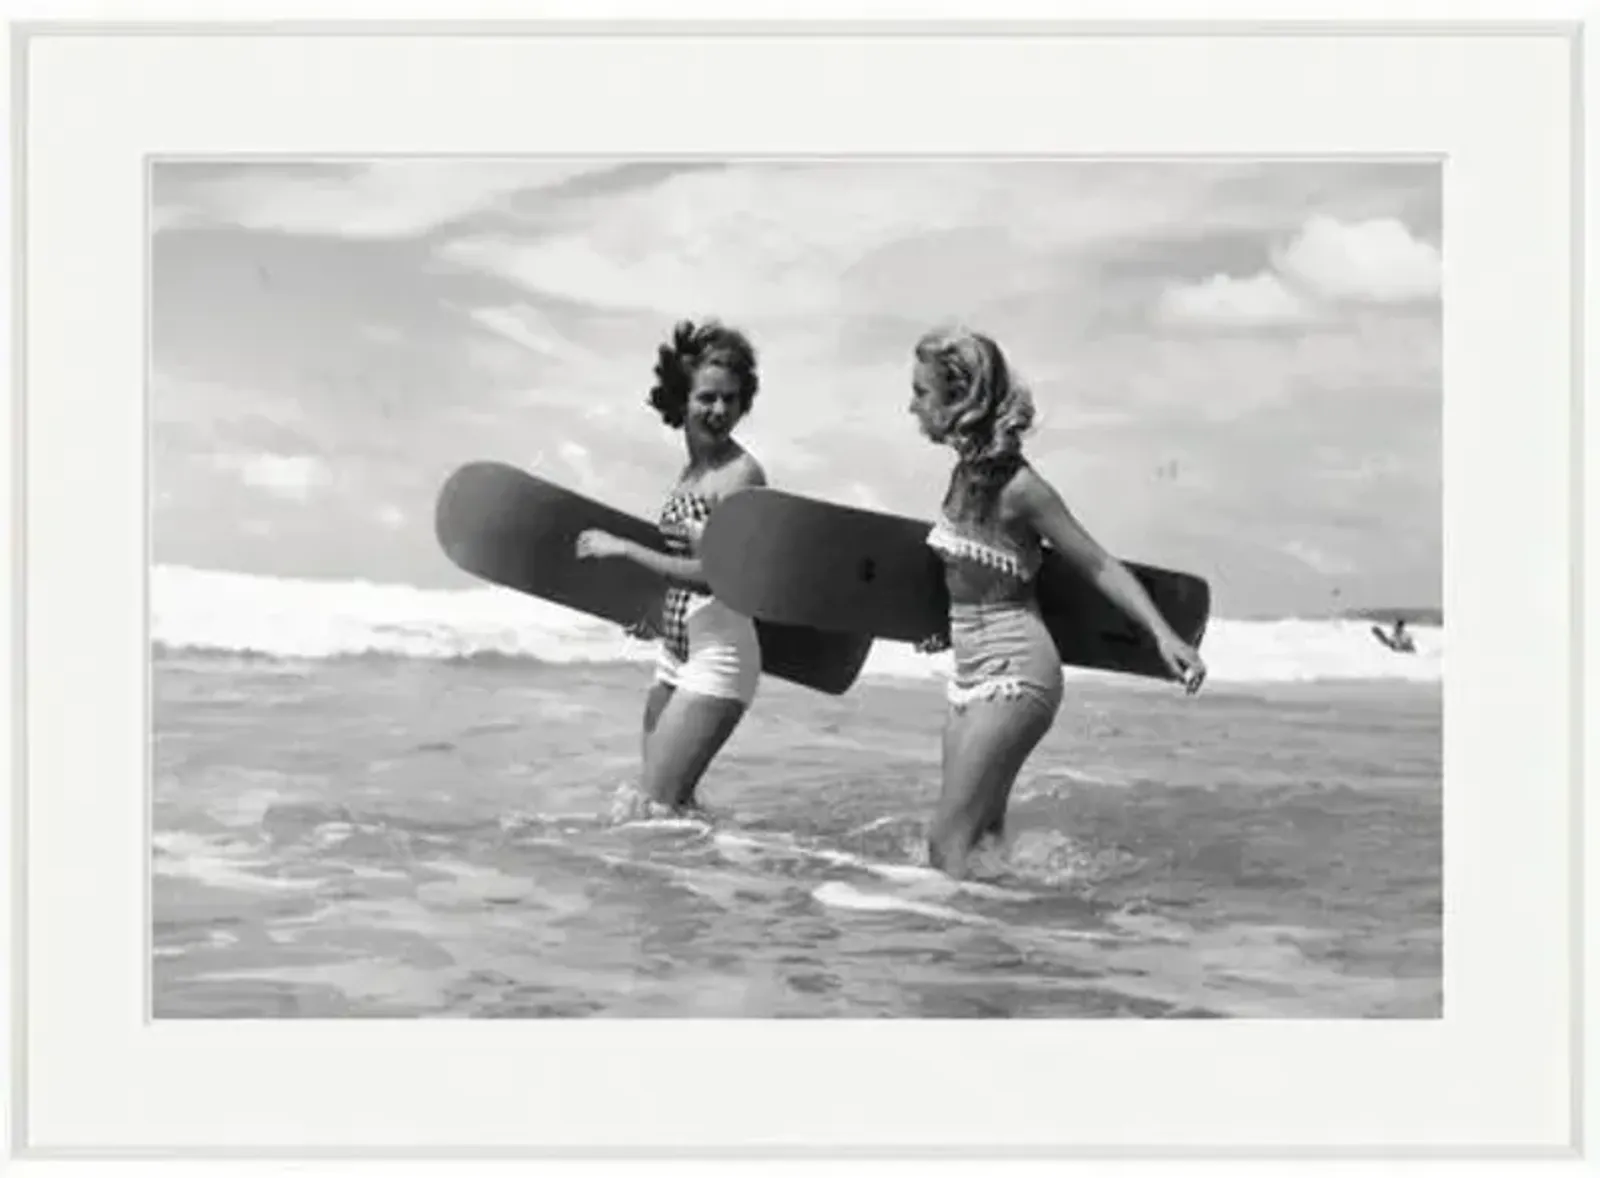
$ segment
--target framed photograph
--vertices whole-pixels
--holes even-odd
[[[15,462],[12,1154],[22,1159],[665,1160],[1387,1158],[1579,1158],[1582,983],[1581,614],[1584,71],[1576,16],[1512,24],[638,23],[22,26],[14,30]]]

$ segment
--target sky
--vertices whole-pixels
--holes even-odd
[[[943,490],[951,454],[924,441],[908,412],[912,344],[930,326],[957,321],[994,336],[1035,396],[1040,415],[1026,451],[1088,529],[1117,556],[1205,575],[1221,616],[1315,615],[1354,607],[1437,605],[1441,578],[1441,177],[1436,164],[1334,161],[957,161],[719,162],[454,158],[327,162],[158,162],[152,170],[152,505],[156,562],[282,576],[460,586],[472,583],[440,554],[431,528],[434,497],[451,470],[471,460],[504,460],[638,514],[651,514],[684,461],[683,442],[645,404],[657,348],[678,319],[717,317],[748,332],[758,351],[762,389],[739,435],[778,487],[841,502],[931,519]]]

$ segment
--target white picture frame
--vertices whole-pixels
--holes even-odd
[[[32,26],[14,42],[16,263],[13,365],[21,406],[4,427],[19,472],[7,488],[14,572],[8,709],[17,795],[12,810],[12,1153],[31,1165],[108,1157],[307,1158],[329,1166],[359,1159],[495,1160],[754,1160],[1001,1159],[1391,1158],[1577,1158],[1582,975],[1579,672],[1582,265],[1582,61],[1570,5],[1566,22],[1187,26],[982,23],[833,26],[495,24],[464,40],[435,27],[261,28]],[[147,752],[144,181],[152,154],[934,155],[1408,155],[1445,159],[1445,608],[1452,633],[1445,689],[1445,1015],[1432,1021],[1117,1022],[200,1022],[148,1021]],[[970,90],[928,85],[958,60]]]

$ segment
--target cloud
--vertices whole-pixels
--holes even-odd
[[[766,419],[741,426],[740,435],[742,442],[758,459],[771,475],[780,470],[788,473],[828,469],[824,454],[783,428]]]
[[[590,489],[600,486],[602,481],[594,463],[589,448],[570,440],[560,444],[558,452],[568,469],[572,472],[581,488]]]
[[[472,310],[471,315],[476,321],[497,334],[530,351],[544,356],[554,356],[567,349],[560,333],[545,316],[532,307],[525,304],[521,306],[483,307]]]
[[[1274,260],[1279,271],[1325,300],[1395,304],[1428,300],[1440,294],[1441,260],[1437,247],[1413,237],[1404,225],[1394,218],[1379,218],[1348,225],[1327,216],[1313,216]]]
[[[174,205],[154,205],[149,209],[148,224],[151,234],[159,234],[165,230],[178,228],[193,221],[193,210]]]
[[[919,317],[940,312],[967,313],[983,301],[1024,295],[1063,269],[1059,254],[1195,224],[1205,212],[1204,195],[1230,172],[1217,168],[1009,162],[978,166],[933,162],[764,165],[677,174],[646,191],[612,192],[541,218],[521,234],[497,223],[496,231],[467,235],[439,247],[444,259],[509,277],[527,288],[605,308],[641,310],[671,316],[717,312],[748,318],[852,313],[913,300]]]
[[[398,328],[388,324],[364,324],[357,330],[360,338],[378,344],[397,344],[405,342],[405,335]]]
[[[885,511],[887,506],[882,496],[871,486],[863,482],[856,482],[851,485],[847,494],[842,497],[840,501],[846,504],[872,511]]]
[[[1158,305],[1158,314],[1166,321],[1220,326],[1233,325],[1248,326],[1308,323],[1318,318],[1317,309],[1284,284],[1278,276],[1268,271],[1248,278],[1236,278],[1219,274],[1196,284],[1172,286],[1162,292]]]
[[[1270,266],[1246,278],[1217,273],[1199,283],[1170,283],[1157,298],[1157,315],[1166,322],[1220,326],[1267,326],[1317,323],[1328,319],[1339,304],[1398,305],[1436,298],[1440,288],[1441,269],[1438,249],[1413,237],[1403,224],[1394,218],[1378,218],[1347,224],[1322,214],[1310,217],[1286,246],[1274,252]]]
[[[315,490],[331,483],[332,477],[327,465],[320,459],[309,455],[285,455],[263,453],[246,455],[221,455],[214,462],[220,468],[232,472],[245,484],[286,500],[307,502]]]
[[[391,160],[339,165],[297,164],[222,171],[211,165],[163,164],[155,170],[152,227],[156,232],[192,224],[220,223],[253,229],[364,239],[413,238],[454,220],[489,207],[512,194],[552,186],[610,165],[592,161],[523,161]]]
[[[285,429],[304,427],[311,420],[306,406],[292,395],[254,383],[245,383],[194,377],[161,369],[158,365],[151,378],[151,407],[153,420],[159,424],[191,424],[202,420],[217,425],[259,425],[266,424]]]
[[[1324,551],[1302,541],[1294,540],[1282,546],[1282,551],[1320,574],[1327,576],[1346,574],[1354,571],[1354,566],[1347,560]]]
[[[1439,316],[1403,300],[1435,283],[1436,174],[1329,165],[853,163],[619,174],[615,169],[528,192],[484,164],[450,163],[455,177],[319,165],[196,168],[165,188],[160,220],[204,219],[209,231],[158,239],[154,446],[161,489],[177,495],[158,515],[163,549],[195,561],[430,580],[444,569],[426,524],[426,497],[457,463],[499,457],[644,516],[681,465],[683,441],[643,404],[656,352],[675,318],[714,312],[751,331],[761,357],[762,395],[740,435],[779,487],[929,519],[948,474],[949,454],[924,442],[906,413],[911,344],[924,327],[951,314],[995,335],[1042,405],[1030,451],[1108,545],[1176,567],[1233,571],[1236,587],[1292,596],[1345,558],[1382,577],[1437,557]],[[267,518],[280,530],[270,544],[241,540],[239,520]],[[1328,521],[1357,511],[1370,532],[1330,537]]]

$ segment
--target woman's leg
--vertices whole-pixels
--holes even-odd
[[[674,694],[675,685],[657,678],[653,683],[647,696],[642,724],[641,747],[641,759],[647,755],[649,740],[657,725],[660,715]]]
[[[971,701],[961,709],[952,708],[947,717],[943,746],[943,788],[928,840],[931,865],[957,878],[963,876],[968,855],[986,833],[998,833],[1002,828],[1007,800],[1020,769],[1052,724],[1055,712],[1028,698]]]
[[[644,740],[642,792],[652,801],[677,808],[693,804],[695,790],[708,766],[735,730],[747,707],[739,700],[702,696],[686,690],[670,691]]]
[[[754,624],[713,599],[693,610],[687,618],[690,658],[670,669],[675,688],[651,720],[647,714],[642,791],[653,802],[675,807],[691,806],[701,776],[732,734],[756,694],[761,670],[761,652]]]

